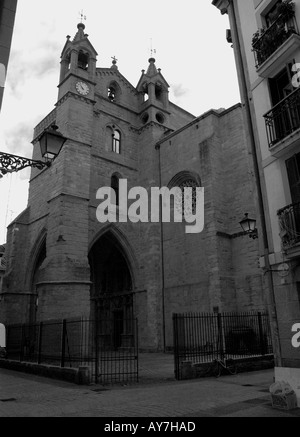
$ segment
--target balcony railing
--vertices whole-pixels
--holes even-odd
[[[282,100],[276,105],[268,112],[264,116],[266,125],[267,135],[269,147],[273,146],[286,137],[294,131],[300,128],[300,88],[296,88],[292,93]]]
[[[291,248],[300,243],[300,202],[293,204],[289,205],[282,209],[278,211],[279,221],[280,223],[281,235],[283,247],[285,249]]]
[[[2,270],[6,269],[6,259],[3,257],[1,257],[0,260],[0,269]]]
[[[256,68],[259,68],[280,46],[293,34],[299,34],[298,28],[295,16],[286,16],[282,14],[272,23],[272,25],[264,31],[259,38],[259,32],[255,34],[257,36],[253,41],[252,45],[252,49],[254,53],[255,58]]]

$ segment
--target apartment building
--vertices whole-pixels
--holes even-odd
[[[269,304],[277,322],[273,327],[274,337],[278,339],[278,348],[275,344],[276,359],[275,379],[289,382],[296,391],[300,407],[300,350],[298,341],[297,325],[300,321],[300,86],[300,0],[215,0],[211,2],[224,14],[229,14],[230,28],[227,32],[228,42],[233,43],[243,107],[247,114],[248,128],[253,147],[253,158],[257,166],[257,180],[262,208],[262,218],[265,223],[265,235],[260,235],[260,263],[265,272],[265,277],[269,276]]]
[[[6,75],[10,52],[12,38],[15,19],[16,10],[17,6],[17,0],[0,0],[0,111],[2,102],[5,83]]]

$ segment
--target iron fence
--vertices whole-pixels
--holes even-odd
[[[181,363],[188,361],[194,364],[200,364],[211,363],[214,359],[218,358],[222,359],[227,358],[239,359],[249,357],[265,356],[273,353],[272,349],[271,334],[268,314],[261,312],[251,312],[247,313],[218,313],[220,314],[203,313],[173,314],[174,349],[175,369],[175,378],[181,379]]]
[[[96,321],[88,319],[39,322],[39,324],[6,326],[6,358],[12,360],[70,368],[88,367],[93,381],[97,383],[105,383],[138,381],[138,352],[137,319],[123,319],[119,320],[115,318]]]

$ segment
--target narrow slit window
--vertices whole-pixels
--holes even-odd
[[[121,152],[121,135],[119,131],[117,130],[116,129],[113,133],[112,140],[112,151],[115,153],[120,154]]]

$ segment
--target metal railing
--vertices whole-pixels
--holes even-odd
[[[286,249],[293,247],[299,243],[300,243],[300,202],[293,204],[291,204],[283,208],[278,211],[278,215],[280,224],[280,231],[281,229],[280,236],[281,234],[283,248]]]
[[[298,28],[295,16],[292,17],[281,14],[262,34],[252,45],[252,49],[254,53],[255,58],[256,68],[258,68],[292,35],[293,34],[299,34]]]
[[[300,128],[300,88],[296,88],[292,93],[282,100],[277,104],[269,111],[264,115],[266,126],[268,142],[270,148],[296,130]]]
[[[51,365],[63,368],[67,367],[76,368],[83,366],[89,368],[93,381],[103,383],[137,381],[138,375],[137,319],[119,320],[115,319],[110,319],[95,321],[87,319],[39,322],[39,324],[6,326],[6,359],[32,363]],[[126,325],[126,333],[122,331]]]
[[[2,269],[6,269],[6,260],[4,256],[2,257],[0,257],[0,268]]]
[[[205,314],[201,313],[173,314],[174,349],[175,369],[175,373],[176,379],[181,379],[181,366],[182,362],[188,361],[194,364],[200,364],[211,363],[214,359],[218,358],[222,359],[227,358],[237,359],[253,357],[258,357],[273,354],[272,349],[271,334],[268,314],[261,312],[250,312],[246,313],[225,313],[213,314],[209,313]]]

